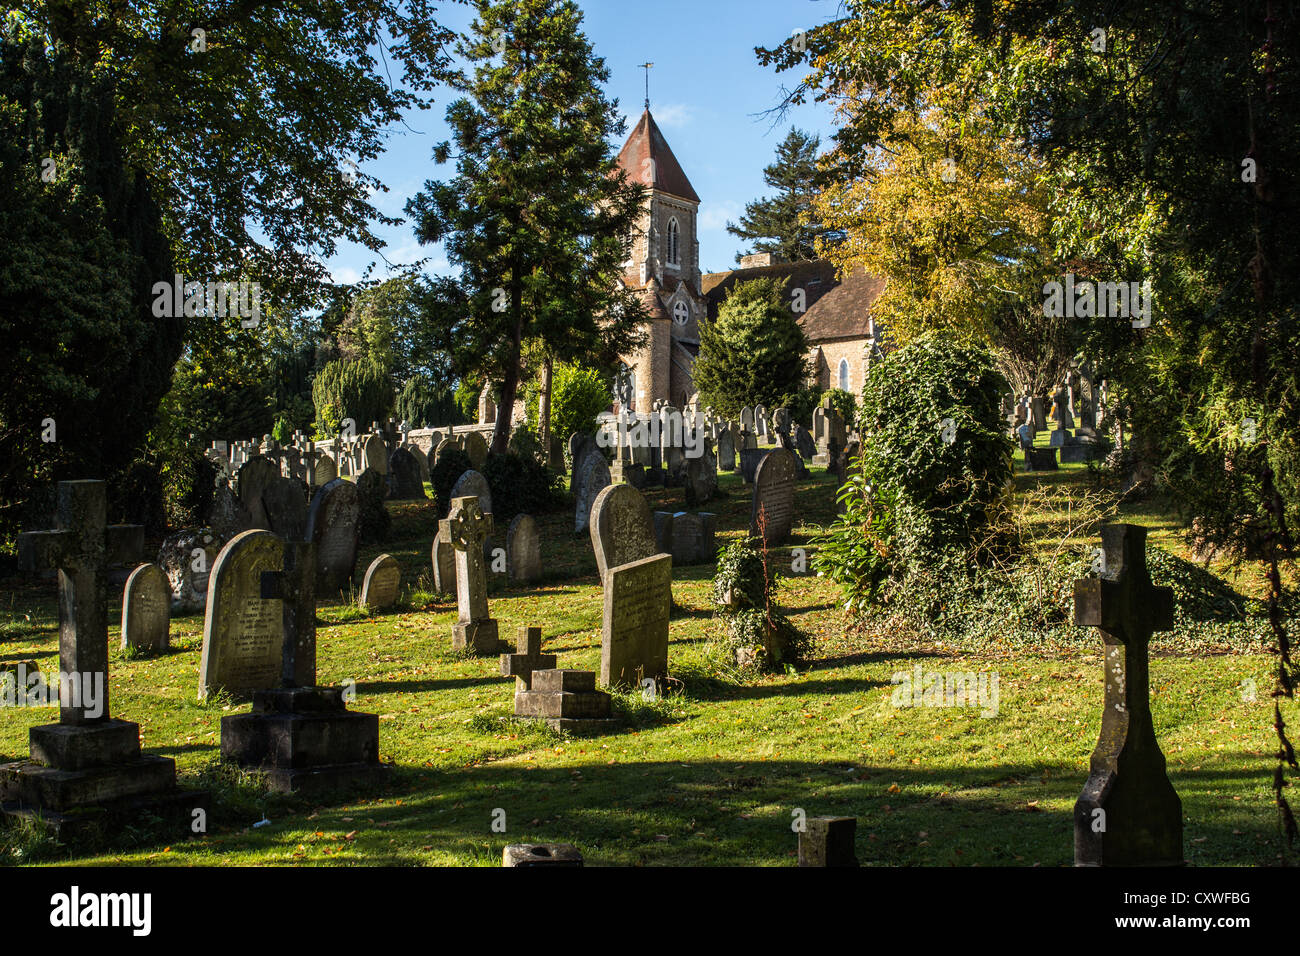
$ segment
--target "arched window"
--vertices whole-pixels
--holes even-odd
[[[668,264],[675,265],[680,265],[679,250],[679,228],[676,218],[671,218],[668,224],[668,239],[667,260]]]
[[[673,308],[673,313],[674,321],[679,325],[685,325],[689,317],[689,312],[687,304],[683,301],[678,301]]]
[[[845,391],[850,391],[850,379],[849,364],[845,358],[842,358],[839,363],[838,370],[838,388]]]

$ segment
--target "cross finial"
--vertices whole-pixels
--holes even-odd
[[[645,70],[645,98],[644,105],[646,110],[648,110],[650,103],[648,91],[648,79],[649,69],[655,65],[651,62],[647,62],[638,66]]]

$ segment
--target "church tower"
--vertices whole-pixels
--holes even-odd
[[[648,193],[623,279],[624,286],[643,291],[642,299],[651,318],[649,344],[636,355],[623,358],[632,373],[632,407],[639,412],[648,412],[656,399],[680,407],[695,394],[690,371],[699,348],[698,321],[706,316],[707,304],[702,294],[697,223],[699,199],[647,107],[618,155],[618,164],[630,180],[648,186]]]

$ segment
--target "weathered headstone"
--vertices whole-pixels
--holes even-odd
[[[315,564],[316,586],[320,592],[333,595],[346,588],[353,577],[356,562],[359,533],[360,504],[356,486],[343,479],[335,479],[317,491],[312,501],[304,537],[316,544]]]
[[[586,457],[577,473],[577,481],[573,490],[575,501],[575,534],[579,534],[587,530],[592,506],[598,493],[611,484],[612,480],[608,466],[604,457],[598,450],[592,450]]]
[[[400,590],[401,578],[401,568],[399,562],[390,554],[380,554],[368,567],[364,577],[360,600],[360,604],[370,610],[380,609],[391,606],[396,602]]]
[[[221,550],[229,539],[216,533],[211,529],[194,529],[175,532],[162,541],[157,562],[168,578],[172,596],[171,613],[178,614],[201,612],[206,608],[208,586],[211,568]]]
[[[434,575],[435,590],[441,594],[456,594],[455,565],[454,549],[449,538],[440,533],[435,538],[431,551],[431,559]],[[440,529],[446,518],[439,522]]]
[[[532,516],[520,512],[512,521],[507,531],[506,540],[507,565],[510,578],[516,582],[527,583],[537,580],[541,575],[540,541],[536,521]]]
[[[643,679],[659,681],[667,675],[669,613],[671,604],[672,558],[670,554],[661,554],[610,568],[605,576],[600,680],[606,686],[638,686]]]
[[[224,480],[218,480],[208,518],[208,525],[216,535],[226,540],[245,530],[250,530],[252,518],[248,510]]]
[[[649,506],[641,493],[628,485],[610,485],[600,491],[592,505],[590,531],[593,548],[602,582],[610,568],[650,557],[658,553]]]
[[[167,576],[157,564],[145,563],[136,568],[127,580],[123,593],[121,627],[121,647],[147,651],[161,651],[169,648],[169,639],[171,592]]]
[[[1075,625],[1099,627],[1104,646],[1104,705],[1099,740],[1091,759],[1091,773],[1074,808],[1075,864],[1081,866],[1175,866],[1183,863],[1181,802],[1166,772],[1166,763],[1155,735],[1149,701],[1149,643],[1152,633],[1173,628],[1173,589],[1153,586],[1147,570],[1145,547],[1146,529],[1139,525],[1117,524],[1102,527],[1102,576],[1075,581]]]
[[[796,471],[794,456],[788,450],[780,448],[771,451],[762,459],[755,472],[750,531],[751,537],[761,537],[765,547],[781,543],[789,534],[793,525],[794,513],[794,486]],[[765,527],[760,531],[760,515],[764,515]]]
[[[684,487],[687,507],[697,507],[712,500],[717,490],[717,462],[708,442],[704,441],[700,456],[686,459],[684,471]]]
[[[480,654],[499,653],[498,622],[489,616],[487,596],[487,574],[484,559],[484,541],[492,529],[492,517],[483,513],[476,497],[459,497],[453,499],[449,517],[440,523],[439,532],[455,549],[458,620],[453,627],[453,649],[459,650],[469,648]]]
[[[731,472],[736,469],[736,460],[735,441],[732,426],[728,423],[724,423],[718,432],[717,447],[717,456],[718,466],[721,470]]]
[[[262,493],[269,485],[280,477],[279,464],[264,455],[259,454],[252,457],[240,467],[236,480],[236,489],[238,497],[249,514],[249,529],[269,529],[269,521],[262,502]]]
[[[663,549],[672,554],[674,566],[713,562],[717,556],[717,548],[715,538],[715,515],[707,512],[693,513],[683,511],[675,513],[667,527],[671,529],[671,542]]]
[[[313,477],[313,484],[315,488],[323,487],[338,477],[338,470],[334,459],[328,455],[320,455],[316,461]]]
[[[805,461],[812,461],[817,453],[817,447],[808,431],[803,425],[799,423],[794,430],[793,442],[798,455]]]
[[[746,448],[741,450],[739,458],[742,479],[745,484],[752,484],[759,464],[766,455],[770,453],[771,449]]]
[[[389,494],[391,498],[402,500],[426,499],[419,463],[414,454],[405,448],[398,448],[391,455],[389,461]]]
[[[258,596],[265,605],[279,606],[279,675],[271,687],[254,691],[252,712],[221,718],[221,757],[240,766],[262,769],[270,790],[288,793],[321,793],[359,782],[370,782],[383,777],[388,769],[379,763],[379,716],[347,711],[345,688],[316,686],[316,653],[315,544],[309,541],[281,543],[280,570],[264,570],[257,574]]]
[[[361,450],[362,458],[360,464],[363,471],[369,469],[382,476],[386,476],[388,472],[388,452],[383,438],[375,433],[364,437],[361,441]]]
[[[464,450],[472,465],[475,470],[481,469],[488,456],[489,447],[483,436],[477,432],[467,432],[464,437]]]
[[[261,576],[264,571],[282,571],[284,546],[282,540],[267,530],[252,530],[238,535],[223,548],[211,571],[201,657],[199,699],[205,699],[210,692],[222,688],[237,696],[277,686],[281,676],[281,658],[283,638],[282,609],[278,600],[266,600],[261,597]]]
[[[281,477],[269,483],[262,493],[262,503],[269,530],[287,540],[296,541],[304,540],[308,514],[308,503],[306,497],[306,489],[302,481],[287,477]]]
[[[449,496],[451,500],[463,497],[476,497],[480,509],[485,514],[493,514],[493,503],[490,487],[485,477],[478,471],[471,469],[463,473],[457,480],[452,488]]]

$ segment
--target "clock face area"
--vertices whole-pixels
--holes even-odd
[[[689,316],[687,305],[683,302],[679,302],[674,305],[673,314],[674,322],[680,326],[687,323]]]

